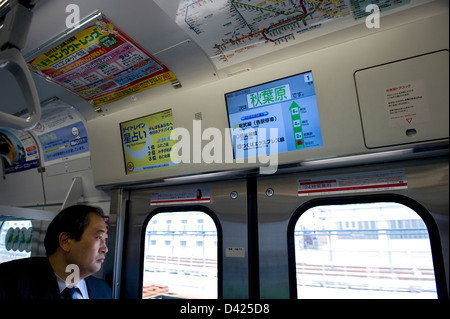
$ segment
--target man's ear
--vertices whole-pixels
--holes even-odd
[[[67,233],[65,232],[61,232],[59,236],[59,245],[62,250],[68,253],[69,253],[71,249],[70,246],[70,239],[71,239]]]

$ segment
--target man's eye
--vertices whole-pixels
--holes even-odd
[[[99,236],[96,238],[105,242],[107,242],[107,240],[108,238],[103,236]]]

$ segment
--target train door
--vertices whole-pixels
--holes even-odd
[[[200,298],[204,299],[227,298],[249,299],[249,256],[247,215],[247,184],[245,180],[197,183],[130,191],[126,198],[129,198],[125,216],[123,255],[121,259],[123,263],[120,289],[122,298]]]
[[[448,294],[448,161],[446,157],[414,160],[336,168],[324,167],[315,170],[286,172],[274,175],[231,180],[156,187],[125,191],[120,201],[113,198],[111,207],[113,217],[117,206],[123,205],[123,250],[118,249],[116,270],[122,270],[114,281],[120,297],[133,298],[223,298],[227,299],[382,298],[445,298]],[[114,238],[113,226],[110,232]]]
[[[260,298],[320,299],[325,298],[447,298],[448,290],[448,242],[448,158],[422,160],[309,171],[258,178],[258,203],[260,291]]]

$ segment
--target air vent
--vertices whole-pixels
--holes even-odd
[[[243,73],[247,72],[251,70],[251,68],[246,68],[235,72],[229,73],[228,72],[228,77],[229,77]]]

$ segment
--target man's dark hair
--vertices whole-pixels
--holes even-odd
[[[77,241],[81,240],[81,238],[85,229],[89,223],[89,214],[93,213],[103,217],[104,214],[101,208],[85,205],[75,205],[63,209],[52,221],[49,225],[44,241],[44,245],[46,250],[46,255],[49,256],[55,252],[59,246],[59,235],[63,232],[67,233],[69,237]]]

